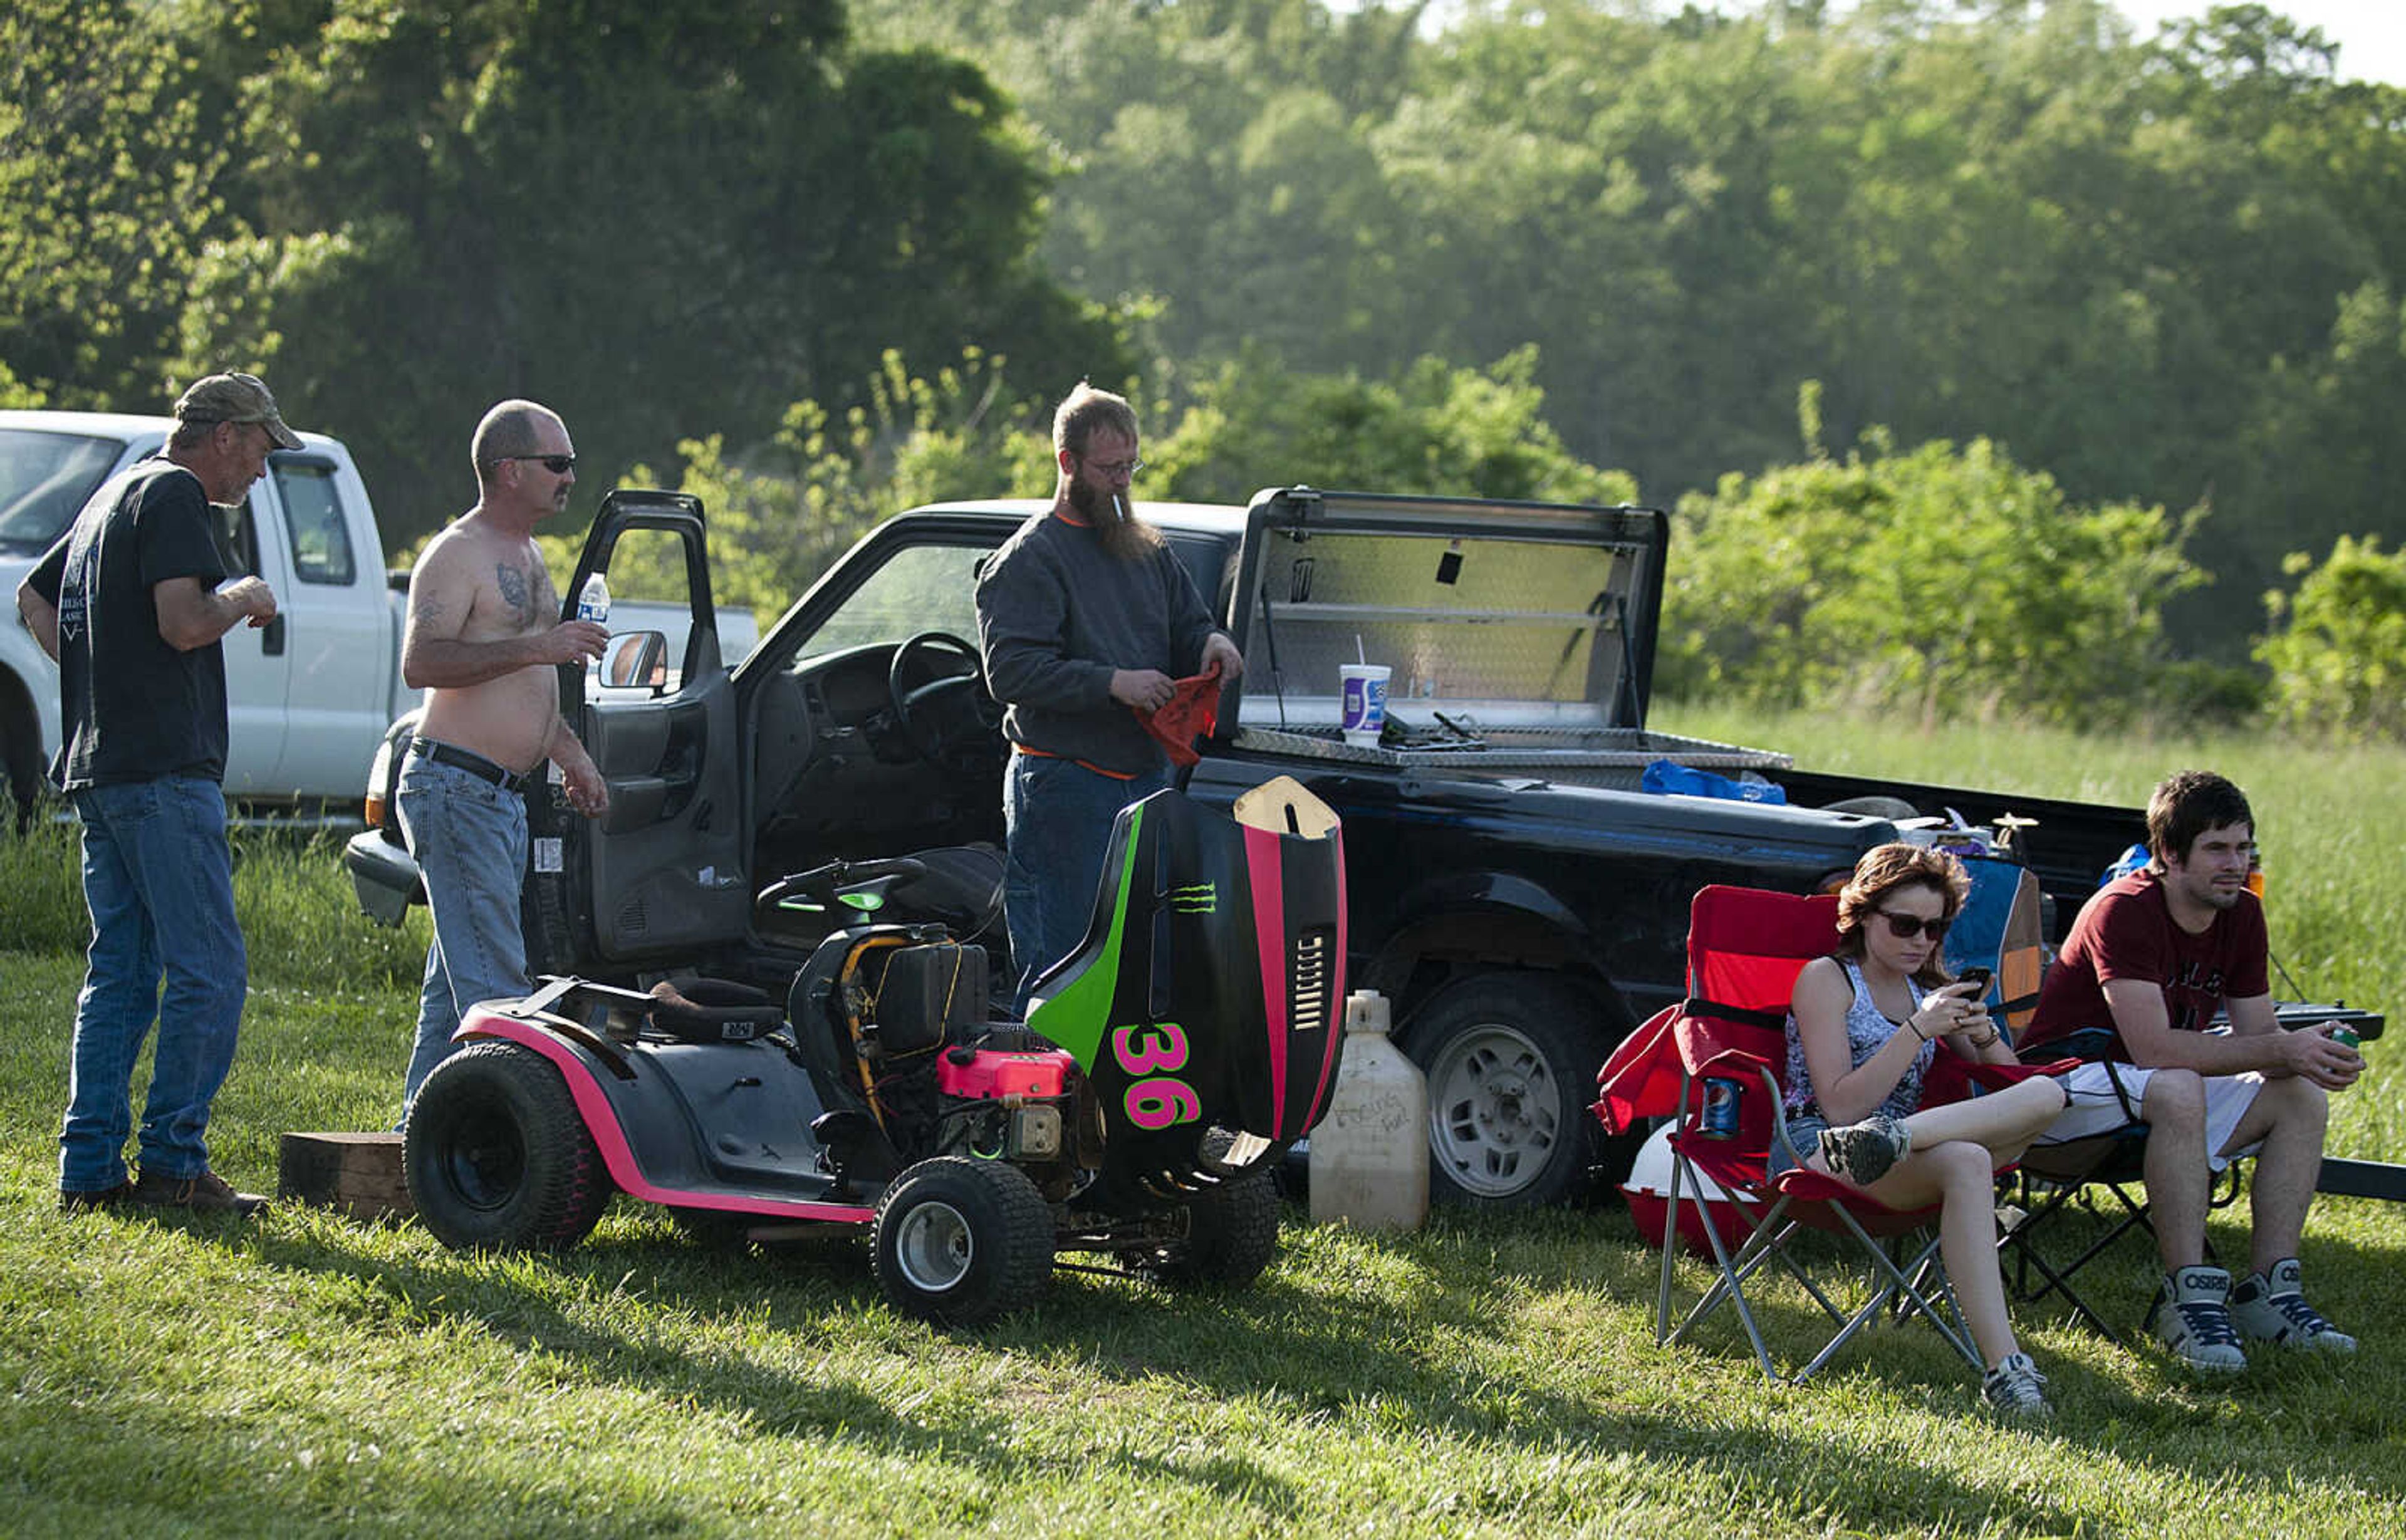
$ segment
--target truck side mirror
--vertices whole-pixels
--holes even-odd
[[[613,636],[605,647],[599,669],[600,682],[607,687],[648,687],[654,694],[663,693],[667,685],[665,634],[658,630],[637,630]]]

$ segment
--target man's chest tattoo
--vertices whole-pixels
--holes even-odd
[[[501,595],[521,630],[532,629],[538,617],[537,597],[526,572],[506,563],[496,563],[496,577]]]

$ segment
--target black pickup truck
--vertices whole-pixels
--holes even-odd
[[[1399,1042],[1430,1075],[1432,1168],[1439,1194],[1500,1205],[1555,1201],[1590,1180],[1606,1155],[1587,1106],[1599,1064],[1629,1028],[1680,995],[1689,898],[1707,883],[1813,890],[1912,819],[1951,811],[1974,825],[2018,815],[2017,843],[2062,924],[2144,827],[2137,812],[1795,771],[1781,755],[1651,732],[1646,723],[1668,534],[1661,512],[1293,489],[1264,491],[1247,508],[1141,504],[1217,605],[1249,664],[1184,789],[1218,807],[1276,774],[1293,774],[1340,814],[1345,827],[1352,983],[1391,997]],[[692,607],[685,656],[670,660],[622,636],[598,671],[562,670],[562,701],[612,787],[613,811],[598,827],[566,813],[557,790],[531,797],[537,838],[526,905],[535,968],[613,980],[696,966],[776,986],[800,968],[812,939],[753,897],[776,876],[823,864],[999,841],[1003,742],[978,674],[972,589],[979,566],[1040,503],[978,502],[923,507],[883,523],[832,567],[732,671],[718,658],[701,504],[679,494],[616,491],[604,502],[566,595],[603,570],[614,592]],[[389,818],[346,851],[363,906],[396,922],[418,883]],[[1340,664],[1365,658],[1391,667],[1387,729],[1376,746],[1353,746],[1338,732]],[[1643,792],[1643,768],[1658,760],[1780,784],[1788,805]],[[372,804],[387,795],[405,717],[372,772]]]

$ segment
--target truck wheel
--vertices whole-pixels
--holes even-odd
[[[539,1054],[516,1043],[481,1041],[441,1063],[423,1083],[409,1111],[404,1129],[404,1166],[411,1197],[427,1229],[451,1249],[564,1250],[582,1240],[595,1225],[614,1190],[597,1148],[559,1073]]]
[[[1563,1202],[1580,1194],[1603,1154],[1602,1128],[1589,1110],[1596,1074],[1608,1050],[1596,1000],[1565,980],[1521,971],[1482,975],[1450,985],[1414,1014],[1404,1049],[1428,1078],[1433,1199],[1505,1208]]]
[[[906,1314],[957,1326],[975,1326],[1034,1303],[1048,1283],[1053,1262],[1054,1235],[1050,1209],[1029,1178],[1015,1166],[998,1161],[946,1155],[912,1165],[887,1189],[877,1207],[872,1237],[875,1274],[890,1303]]]
[[[1280,1223],[1279,1198],[1266,1169],[1222,1182],[1187,1203],[1188,1234],[1184,1239],[1152,1249],[1129,1260],[1138,1275],[1170,1287],[1205,1287],[1238,1291],[1250,1285],[1268,1265],[1277,1253]]]
[[[29,829],[43,785],[38,721],[23,687],[10,675],[0,672],[0,773],[4,773],[14,806],[11,825],[20,836]]]

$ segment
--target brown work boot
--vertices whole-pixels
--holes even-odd
[[[205,1169],[194,1176],[181,1179],[155,1175],[148,1170],[142,1171],[131,1194],[134,1202],[149,1206],[178,1208],[196,1212],[230,1213],[239,1217],[248,1217],[265,1208],[269,1200],[263,1195],[238,1192],[213,1172]]]
[[[134,1192],[133,1183],[121,1180],[112,1187],[95,1190],[60,1190],[58,1196],[58,1210],[64,1214],[72,1214],[117,1208],[129,1199]]]

